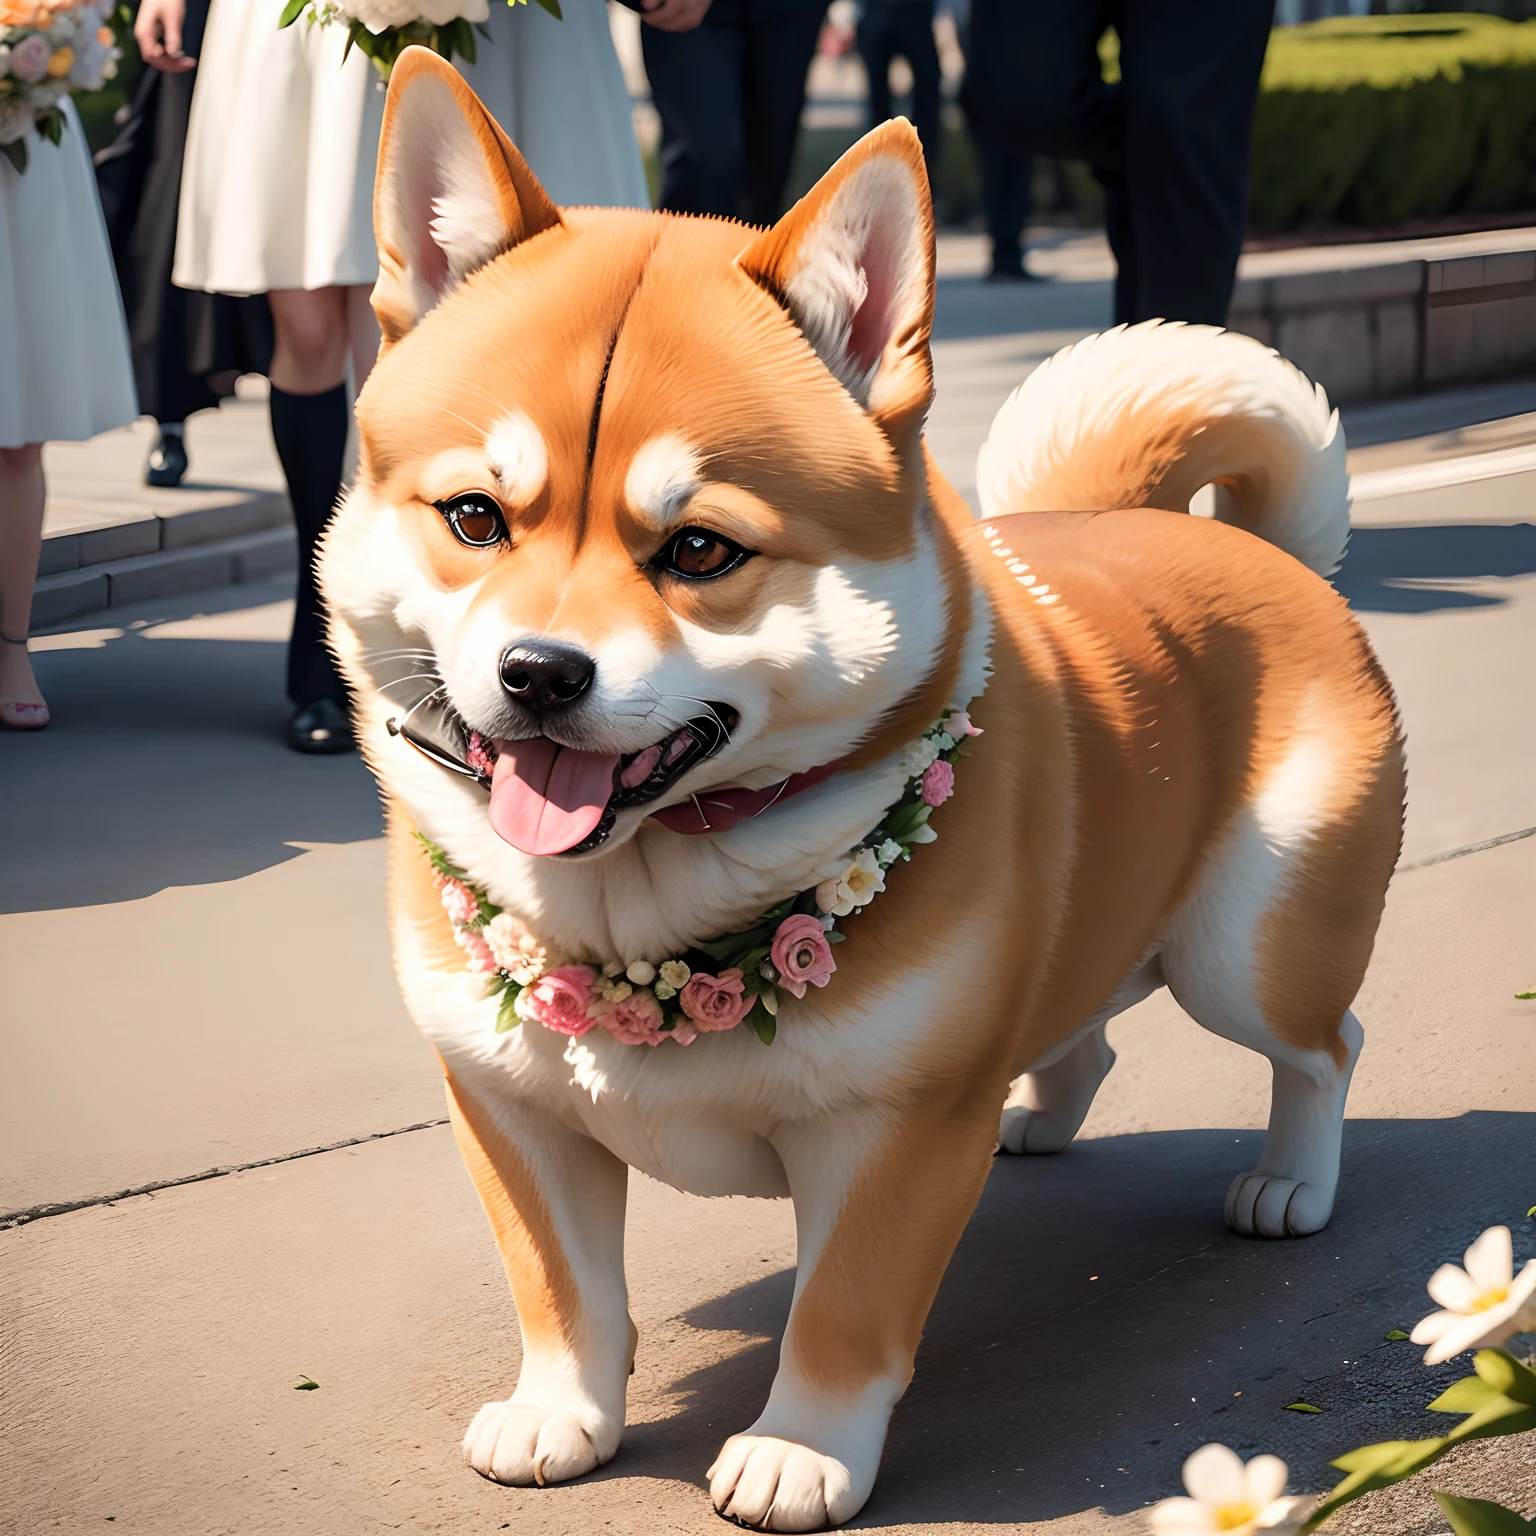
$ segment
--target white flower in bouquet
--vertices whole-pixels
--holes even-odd
[[[339,10],[359,21],[371,32],[378,34],[390,28],[406,26],[421,14],[420,0],[341,0]]]
[[[489,14],[488,0],[418,0],[420,17],[435,26],[443,26],[460,17],[472,24],[487,22]]]

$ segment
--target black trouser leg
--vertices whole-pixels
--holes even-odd
[[[929,0],[900,0],[889,8],[895,12],[901,54],[906,58],[913,77],[912,119],[923,146],[931,179],[937,167],[941,151],[940,98],[942,71],[933,29],[933,7]]]
[[[662,182],[660,206],[670,211],[736,217],[741,214],[743,103],[743,65],[746,36],[745,0],[715,0],[701,25],[686,33],[670,33],[648,25],[641,28],[643,58],[662,127]]]
[[[1122,39],[1124,159],[1123,215],[1134,250],[1131,278],[1123,295],[1117,285],[1116,320],[1163,318],[1218,325],[1225,324],[1246,219],[1252,122],[1273,7],[1269,0],[1124,0]]]
[[[872,129],[892,117],[889,77],[890,65],[897,52],[890,19],[891,6],[883,4],[865,5],[857,25],[856,45],[865,67],[868,83],[868,114],[867,127]]]
[[[829,0],[748,0],[749,29],[746,43],[743,127],[742,215],[749,223],[772,224],[781,212],[805,97],[806,79]]]
[[[975,136],[982,167],[987,228],[992,247],[992,271],[999,275],[1017,275],[1023,272],[1023,232],[1030,215],[1032,158],[1005,146],[981,132]]]
[[[345,705],[346,693],[325,641],[323,611],[316,578],[315,560],[318,542],[339,497],[349,418],[346,385],[316,395],[295,395],[271,386],[270,409],[273,438],[289,490],[299,540],[299,575],[295,615],[288,656],[287,693],[296,706],[326,698]]]

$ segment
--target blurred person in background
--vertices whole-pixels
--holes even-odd
[[[990,132],[987,125],[967,111],[967,123],[982,171],[984,215],[991,249],[988,282],[1003,283],[1035,280],[1025,265],[1025,233],[1032,210],[1033,157],[1009,146]],[[960,51],[969,60],[971,53],[970,30],[971,0],[949,0]]]
[[[125,309],[140,410],[155,418],[159,430],[144,473],[147,485],[164,488],[180,485],[189,467],[184,428],[187,417],[232,395],[239,374],[267,374],[272,352],[272,314],[264,296],[240,298],[192,292],[171,285],[184,147],[196,72],[192,65],[200,50],[210,0],[187,0],[182,37],[184,70],[145,69],[115,140],[95,156],[97,180]]]
[[[912,119],[922,144],[931,183],[941,155],[940,118],[941,66],[933,29],[935,0],[863,0],[856,29],[856,45],[868,75],[868,128],[875,127],[893,116],[889,73],[893,60],[904,58],[912,74]]]
[[[805,97],[806,79],[829,0],[640,0],[643,57],[654,103],[661,118],[663,179],[659,204],[662,210],[740,218],[751,224],[770,225],[780,214]]]
[[[1259,79],[1273,14],[1273,0],[972,0],[970,51],[962,96],[968,116],[995,142],[1018,154],[1038,153],[1087,161],[1106,191],[1106,233],[1118,264],[1113,313],[1117,324],[1155,318],[1224,325],[1246,220],[1251,132]],[[1110,25],[1119,33],[1121,81],[1111,84],[1102,79],[1098,42]]]
[[[67,95],[59,104],[66,120],[57,144],[29,125],[21,139],[26,153],[25,170],[18,171],[8,155],[0,165],[0,728],[25,731],[45,728],[51,717],[33,672],[28,645],[33,593],[41,550],[46,498],[42,445],[49,440],[83,440],[134,421],[138,414],[124,318],[82,124]]]

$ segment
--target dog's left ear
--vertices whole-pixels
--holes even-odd
[[[374,220],[380,272],[371,298],[386,347],[398,340],[467,275],[525,239],[561,223],[559,213],[516,149],[455,69],[431,50],[413,46],[403,52],[392,69],[383,122],[375,187]]]
[[[893,439],[920,426],[932,397],[932,368],[929,347],[935,291],[933,210],[921,143],[910,123],[898,118],[878,127],[847,152],[802,200],[737,258],[738,266],[782,303],[828,368]]]

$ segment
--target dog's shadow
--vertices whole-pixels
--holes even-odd
[[[1486,578],[1508,578],[1536,573],[1536,524],[1459,524],[1427,526],[1357,527],[1352,531],[1347,558],[1334,583],[1356,611],[1422,613],[1449,609],[1499,606],[1509,600],[1495,591],[1467,589],[1467,583]]]
[[[1310,1239],[1277,1243],[1236,1237],[1222,1225],[1222,1199],[1231,1175],[1253,1164],[1263,1137],[1257,1131],[1165,1131],[1084,1141],[1059,1158],[1000,1158],[944,1281],[926,1330],[913,1383],[894,1416],[874,1496],[854,1526],[1042,1522],[1101,1506],[1118,1515],[1178,1490],[1180,1462],[1206,1441],[1281,1454],[1292,1466],[1292,1489],[1326,1489],[1339,1477],[1326,1463],[1344,1450],[1383,1439],[1444,1433],[1451,1423],[1423,1406],[1468,1368],[1465,1359],[1426,1371],[1418,1348],[1385,1337],[1429,1311],[1424,1278],[1486,1225],[1517,1218],[1529,1203],[1533,1161],[1510,1156],[1512,1148],[1536,1146],[1536,1115],[1478,1112],[1452,1120],[1348,1122],[1345,1181],[1331,1228]],[[628,1428],[620,1455],[599,1477],[655,1477],[698,1483],[723,1438],[751,1423],[769,1390],[794,1277],[785,1270],[683,1314],[692,1327],[763,1337],[765,1317],[777,1320],[772,1337],[672,1384],[685,1406],[674,1417]],[[1299,1400],[1323,1410],[1315,1415],[1284,1411]],[[1532,1245],[1517,1229],[1517,1252]]]

